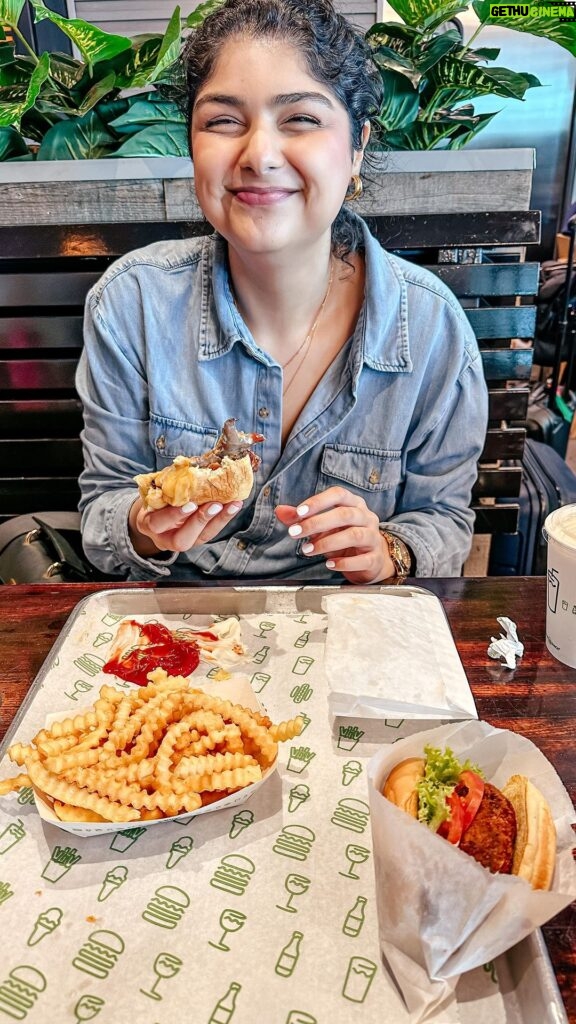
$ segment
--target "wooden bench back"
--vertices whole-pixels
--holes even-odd
[[[79,494],[77,478],[83,464],[79,434],[82,425],[81,408],[74,386],[74,375],[82,344],[82,319],[85,294],[110,263],[124,253],[155,240],[204,234],[207,226],[200,223],[137,223],[0,228],[0,521],[39,509],[68,510],[76,508]],[[532,349],[512,347],[512,339],[529,340],[534,334],[535,308],[525,303],[537,293],[539,264],[520,262],[513,250],[539,241],[540,213],[523,211],[516,213],[392,216],[367,218],[374,233],[387,248],[428,267],[454,291],[462,304],[479,341],[490,397],[490,422],[473,500],[477,533],[514,532],[519,508],[513,504],[498,505],[498,498],[518,496],[522,469],[501,466],[499,461],[522,458]],[[463,257],[483,262],[446,262]]]

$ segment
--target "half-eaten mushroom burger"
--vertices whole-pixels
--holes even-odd
[[[550,809],[543,795],[524,775],[512,775],[502,790],[484,780],[481,770],[468,761],[460,763],[449,748],[442,750],[427,746],[424,750],[426,758],[407,758],[392,769],[383,787],[384,797],[474,858],[491,872],[515,874],[529,882],[534,889],[549,889],[553,879],[556,851],[556,830]]]
[[[201,455],[192,457],[177,455],[172,464],[158,471],[138,475],[134,478],[145,507],[153,511],[168,506],[181,507],[189,502],[199,505],[214,501],[224,504],[236,500],[243,500],[249,496],[254,482],[254,473],[262,460],[253,450],[254,445],[264,440],[264,434],[238,432],[235,426],[235,418],[226,420],[214,447]]]

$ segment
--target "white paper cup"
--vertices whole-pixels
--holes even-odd
[[[546,518],[543,529],[543,533],[548,545],[547,554],[546,646],[555,657],[566,665],[576,668],[576,503],[559,507]]]

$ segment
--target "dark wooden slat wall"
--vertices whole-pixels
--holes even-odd
[[[0,519],[41,508],[76,508],[78,496],[77,476],[81,466],[81,408],[74,389],[74,374],[82,342],[82,320],[85,295],[110,263],[125,252],[161,239],[195,237],[211,230],[205,222],[185,223],[44,226],[0,229]],[[538,264],[498,258],[497,247],[526,246],[539,240],[539,213],[534,211],[511,212],[369,217],[371,229],[389,250],[425,266],[455,292],[478,339],[490,396],[490,423],[473,497],[477,532],[514,531],[518,509],[512,504],[498,506],[498,499],[518,496],[520,469],[498,466],[501,461],[522,458],[532,350],[511,347],[511,339],[530,339],[534,333],[535,308],[526,302],[538,290]],[[442,263],[446,250],[460,248],[481,251],[482,263]]]

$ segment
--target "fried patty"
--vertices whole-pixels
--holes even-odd
[[[492,872],[511,874],[514,848],[517,828],[515,811],[509,800],[493,785],[486,783],[482,800],[474,820],[464,834],[460,842],[460,848]]]

